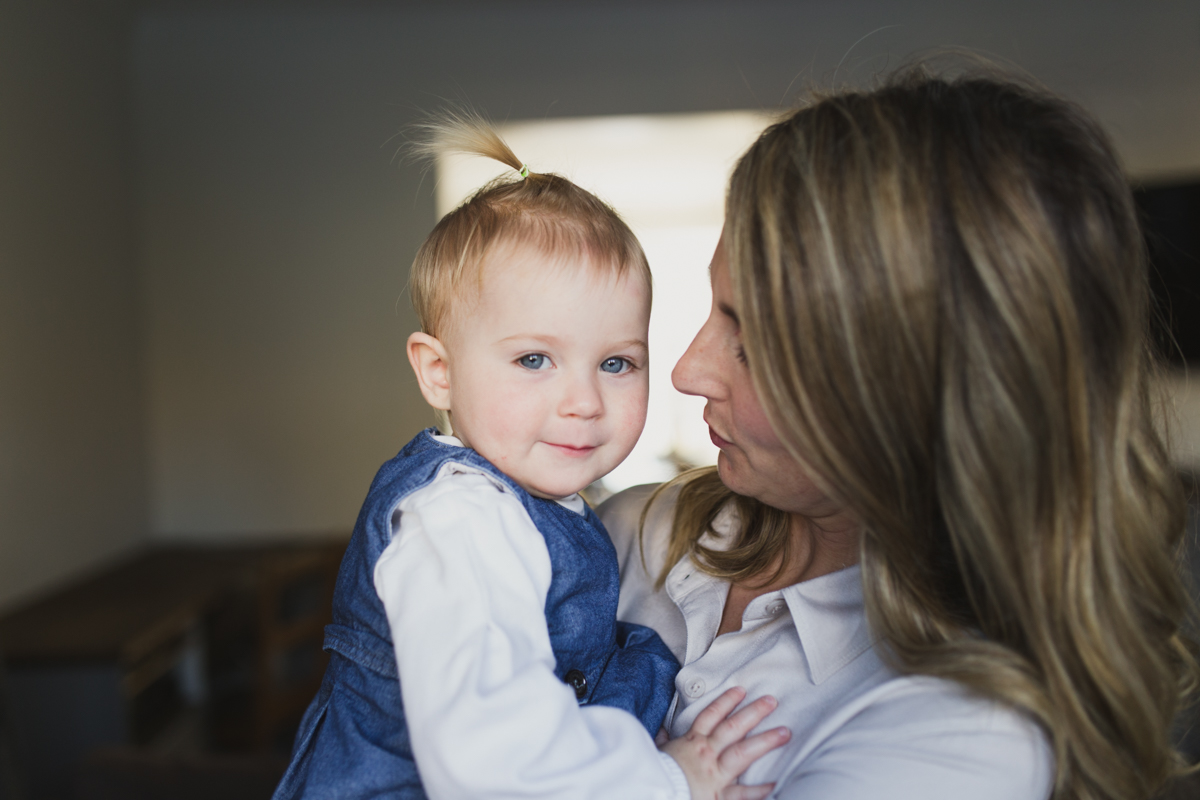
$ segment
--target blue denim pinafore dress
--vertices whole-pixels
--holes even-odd
[[[324,646],[331,658],[318,694],[305,713],[296,738],[291,762],[273,800],[361,797],[424,800],[426,796],[417,771],[404,714],[392,639],[383,606],[372,583],[375,564],[391,540],[393,510],[404,497],[432,482],[450,461],[478,469],[502,481],[518,498],[545,539],[553,572],[544,610],[556,663],[555,674],[574,688],[580,705],[598,704],[627,710],[640,720],[652,737],[658,731],[673,695],[678,662],[656,633],[646,627],[616,621],[619,580],[615,550],[605,530],[590,508],[581,516],[553,501],[532,497],[472,449],[439,443],[430,428],[417,436],[378,471],[362,509],[338,575],[333,604],[333,624],[327,626]]]

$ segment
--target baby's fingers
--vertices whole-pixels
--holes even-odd
[[[719,723],[722,723],[745,697],[746,691],[740,687],[734,687],[724,692],[698,715],[693,723],[689,732],[706,736],[710,736]],[[742,735],[753,727],[752,725],[744,730]]]
[[[714,748],[720,751],[742,738],[767,717],[777,707],[778,702],[774,697],[767,695],[757,699],[726,718],[713,730],[711,736]],[[721,698],[708,708],[712,709]]]
[[[767,797],[774,788],[775,783],[769,783],[750,786],[745,786],[734,784],[723,788],[719,793],[720,800],[762,800]]]
[[[739,776],[754,762],[768,752],[785,744],[790,740],[791,733],[789,729],[780,727],[753,736],[737,742],[723,749],[717,759],[719,767],[724,774]]]

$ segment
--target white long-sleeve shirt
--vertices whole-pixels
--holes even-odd
[[[665,723],[672,737],[682,734],[713,698],[732,686],[743,686],[751,698],[771,693],[781,703],[758,729],[784,725],[792,730],[791,742],[754,763],[741,778],[743,783],[778,782],[773,797],[782,800],[1038,800],[1050,797],[1055,775],[1053,754],[1039,726],[1010,708],[967,693],[955,682],[923,676],[900,676],[879,658],[863,609],[860,569],[856,566],[757,597],[745,608],[741,630],[717,636],[729,585],[698,570],[687,556],[672,568],[661,591],[653,586],[664,564],[675,495],[661,497],[646,520],[644,548],[639,545],[638,519],[653,487],[638,487],[611,498],[599,512],[616,546],[622,574],[618,618],[655,628],[684,665],[676,680],[676,701]],[[737,519],[725,512],[713,524],[720,534],[731,530]],[[721,540],[708,536],[703,543],[719,548]]]
[[[656,800],[688,800],[685,776],[672,759],[659,752],[640,722],[625,711],[599,706],[579,707],[573,690],[558,679],[544,612],[552,568],[544,539],[514,494],[492,478],[469,467],[449,465],[432,483],[402,499],[393,515],[393,539],[376,564],[373,583],[386,611],[395,649],[405,714],[420,775],[429,798],[644,798]],[[561,502],[577,513],[583,513],[583,500],[576,495]]]

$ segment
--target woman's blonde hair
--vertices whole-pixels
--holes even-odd
[[[1030,714],[1045,729],[1057,759],[1056,799],[1147,798],[1180,766],[1168,730],[1197,674],[1192,645],[1180,634],[1190,605],[1177,570],[1186,513],[1181,485],[1152,423],[1146,256],[1129,189],[1107,137],[1083,110],[1032,85],[978,74],[943,79],[915,67],[871,91],[827,95],[766,130],[735,167],[728,194],[725,238],[735,300],[754,386],[782,442],[864,521],[862,572],[867,617],[899,670],[948,678]],[[738,581],[762,571],[789,538],[785,516],[748,498],[735,498],[746,524],[726,555],[703,550],[697,542],[731,494],[711,469],[684,478],[671,543],[671,557],[691,553],[703,569]]]
[[[640,243],[620,216],[598,197],[559,175],[529,171],[491,124],[470,111],[448,111],[434,115],[416,127],[414,153],[427,157],[445,153],[480,156],[503,163],[518,173],[491,181],[439,221],[417,253],[410,275],[410,295],[424,333],[441,337],[470,280],[477,287],[484,260],[497,246],[531,246],[567,265],[582,263],[601,270],[612,270],[618,277],[629,271],[643,279],[649,293],[651,282],[649,267]]]

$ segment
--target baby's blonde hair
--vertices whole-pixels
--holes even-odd
[[[619,278],[631,270],[645,282],[649,298],[651,279],[647,260],[637,238],[618,214],[598,197],[557,174],[530,172],[490,123],[476,113],[447,110],[418,125],[419,140],[414,149],[423,156],[451,153],[481,156],[503,163],[519,173],[518,178],[500,177],[486,185],[439,221],[416,255],[410,275],[410,296],[424,333],[441,338],[457,301],[463,298],[464,281],[482,277],[481,267],[487,255],[499,245],[529,245],[565,263],[582,261],[594,269],[611,272]]]

